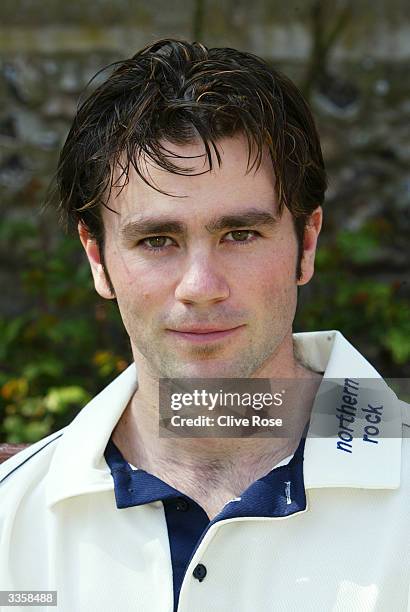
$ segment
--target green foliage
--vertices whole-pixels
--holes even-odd
[[[19,261],[24,262],[24,267],[16,279],[26,300],[27,308],[16,315],[0,317],[0,361],[2,365],[0,372],[0,440],[10,442],[33,442],[67,425],[87,402],[130,363],[131,357],[126,335],[122,327],[115,303],[106,301],[98,297],[94,289],[88,263],[76,238],[61,237],[52,244],[43,225],[26,221],[4,223],[0,232],[0,240],[4,251],[16,252],[15,244],[19,247]]]
[[[358,346],[363,345],[372,348],[372,354],[388,356],[390,360],[390,371],[394,367],[397,377],[401,367],[410,362],[410,312],[408,300],[398,295],[401,283],[397,281],[388,283],[372,279],[370,275],[371,266],[380,265],[382,251],[390,239],[390,229],[384,220],[378,219],[369,222],[360,229],[355,231],[342,230],[336,236],[334,240],[319,248],[316,259],[316,271],[313,283],[313,299],[304,305],[298,314],[298,325],[303,328],[314,329],[338,329]],[[380,365],[383,360],[379,357]]]

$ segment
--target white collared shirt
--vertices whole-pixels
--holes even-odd
[[[240,517],[217,522],[207,531],[186,571],[179,598],[178,612],[364,612],[409,611],[410,559],[410,406],[398,400],[374,369],[338,331],[293,334],[300,355],[311,369],[324,372],[324,379],[373,379],[384,388],[387,400],[384,406],[388,436],[378,435],[370,428],[367,441],[356,431],[351,441],[342,427],[339,438],[316,435],[323,403],[315,402],[305,449],[304,469],[307,509],[285,517]],[[83,408],[70,425],[25,449],[0,466],[0,590],[57,590],[59,612],[173,612],[172,570],[167,529],[162,501],[123,509],[116,508],[113,479],[103,454],[110,435],[138,385],[134,363]],[[207,568],[206,578],[200,582],[191,573],[199,563]],[[357,427],[370,427],[373,421],[357,420]]]

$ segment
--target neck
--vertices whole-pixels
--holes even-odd
[[[251,483],[265,474],[284,458],[292,454],[296,450],[305,426],[310,417],[311,410],[322,376],[294,360],[287,369],[281,368],[280,378],[285,378],[303,380],[303,391],[292,405],[292,423],[290,435],[286,438],[262,437],[254,438],[228,438],[224,437],[202,438],[175,438],[159,437],[158,402],[152,398],[158,398],[158,379],[151,377],[141,365],[137,367],[139,386],[113,432],[113,440],[128,462],[160,478],[191,497],[203,501],[210,497],[210,487],[217,498],[223,499],[237,496]],[[267,371],[261,371],[257,377],[269,377]]]

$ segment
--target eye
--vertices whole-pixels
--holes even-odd
[[[145,238],[139,241],[137,245],[154,254],[159,253],[165,250],[169,247],[176,245],[173,239],[167,236],[158,235]],[[237,245],[248,245],[260,236],[259,232],[252,230],[234,230],[224,235],[225,242]],[[226,236],[228,236],[232,234],[233,240],[226,240]],[[167,240],[171,242],[167,244]],[[251,235],[250,239],[247,238]]]
[[[242,244],[246,245],[258,238],[260,235],[259,233],[253,230],[234,230],[225,235],[227,236],[231,234],[234,240],[227,240],[227,242],[236,243],[239,245]],[[246,239],[250,233],[253,235],[250,240]]]
[[[171,245],[165,244],[167,240],[173,240],[166,236],[151,236],[139,241],[138,245],[141,245],[145,249],[152,252],[157,252],[161,251]]]

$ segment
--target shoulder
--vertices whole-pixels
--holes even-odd
[[[15,483],[24,479],[30,474],[31,479],[36,472],[43,474],[47,469],[59,440],[64,434],[66,427],[44,438],[24,449],[5,461],[0,466],[0,500],[3,492]]]
[[[11,533],[25,533],[26,542],[31,538],[35,538],[41,530],[42,521],[46,515],[46,482],[53,456],[58,445],[64,434],[64,430],[60,430],[24,449],[0,465],[0,576],[11,552]],[[34,524],[37,528],[32,530]]]

